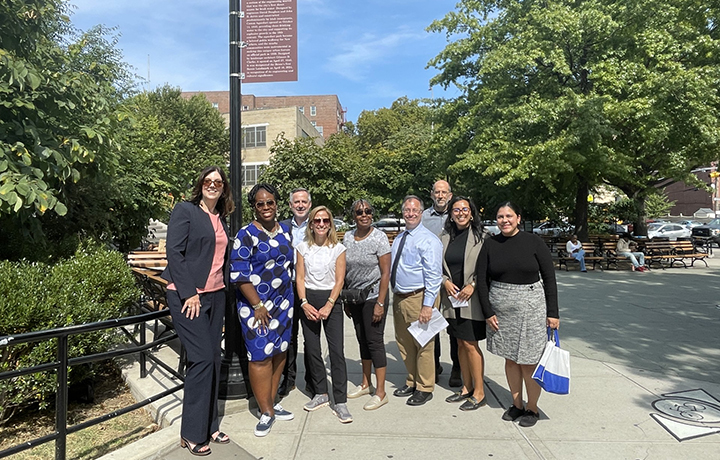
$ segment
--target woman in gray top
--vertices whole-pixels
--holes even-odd
[[[384,330],[387,313],[391,250],[387,236],[381,231],[372,227],[374,209],[368,201],[360,199],[354,202],[351,209],[357,226],[355,230],[348,231],[344,237],[343,244],[347,247],[346,256],[347,266],[345,280],[345,290],[358,290],[353,297],[359,297],[350,302],[346,300],[346,313],[352,318],[360,348],[363,375],[362,383],[348,393],[348,398],[356,398],[373,393],[372,397],[364,406],[364,410],[374,410],[388,403],[388,399],[385,390],[385,381],[387,362],[384,341]],[[371,385],[371,367],[375,366],[376,380],[376,389]]]

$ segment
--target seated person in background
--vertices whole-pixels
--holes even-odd
[[[644,256],[643,252],[636,251],[636,243],[629,240],[629,235],[626,232],[619,237],[616,252],[619,255],[625,256],[629,258],[632,264],[632,271],[638,271],[642,272],[646,270]]]
[[[582,243],[578,241],[578,238],[576,234],[573,234],[568,242],[567,241],[566,248],[568,254],[579,262],[581,272],[587,272],[584,257],[585,252],[582,247]]]

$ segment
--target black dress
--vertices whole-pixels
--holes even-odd
[[[464,261],[465,247],[468,241],[467,234],[468,230],[467,228],[458,232],[453,240],[449,243],[445,253],[445,261],[450,271],[450,276],[453,283],[461,289],[464,285]],[[458,310],[469,307],[461,307],[455,309],[455,318],[447,318],[449,331],[456,338],[470,342],[484,340],[486,337],[486,329],[484,321],[480,321],[462,318]]]

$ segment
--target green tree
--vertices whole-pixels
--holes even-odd
[[[447,107],[446,138],[459,140],[455,168],[492,177],[496,185],[531,184],[530,188],[540,192],[529,204],[573,203],[575,222],[581,237],[587,232],[587,194],[602,182],[617,186],[638,203],[637,221],[644,225],[644,200],[660,177],[686,179],[690,170],[716,156],[720,73],[716,24],[717,8],[696,1],[674,0],[667,2],[649,1],[624,4],[602,0],[573,2],[560,0],[520,2],[513,1],[463,0],[456,10],[430,25],[430,31],[445,32],[453,41],[429,64],[441,70],[431,83],[458,86],[464,94]]]

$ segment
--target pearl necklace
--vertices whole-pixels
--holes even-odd
[[[276,223],[275,229],[272,231],[268,231],[263,225],[259,224],[259,229],[265,233],[269,238],[273,238],[278,235],[281,231],[281,227]],[[258,225],[255,226],[258,227]]]

